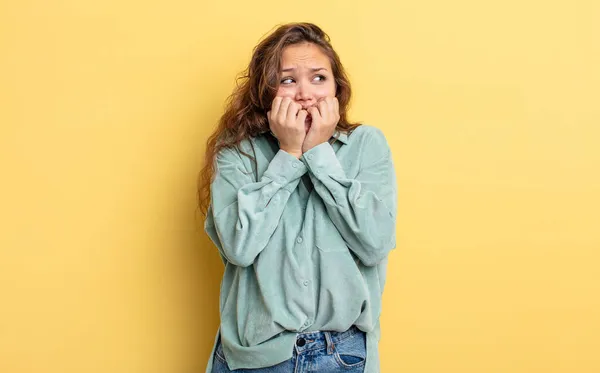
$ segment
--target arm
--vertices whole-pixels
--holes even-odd
[[[365,265],[374,266],[384,259],[396,245],[396,233],[397,185],[391,151],[383,134],[380,130],[371,127],[369,138],[364,141],[364,148],[360,153],[360,169],[356,178],[348,178],[329,142],[322,143],[303,154],[303,158],[309,169],[315,189],[324,202],[330,218],[346,242],[348,246]]]
[[[250,266],[265,247],[276,228],[288,199],[298,184],[302,175],[307,172],[306,166],[296,158],[283,150],[279,150],[258,182],[253,181],[252,173],[245,171],[240,154],[232,149],[225,149],[217,156],[215,178],[211,185],[211,200],[207,218],[205,222],[205,230],[218,249],[223,259],[237,266],[245,267]]]

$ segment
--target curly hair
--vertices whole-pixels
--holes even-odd
[[[340,119],[335,129],[349,134],[361,124],[348,122],[347,116],[351,95],[351,88],[349,80],[337,54],[331,45],[329,36],[314,23],[288,23],[280,26],[265,38],[255,47],[248,67],[238,76],[236,87],[227,100],[224,113],[221,117],[215,130],[206,142],[205,163],[198,176],[198,202],[201,212],[206,216],[210,201],[210,187],[215,171],[215,161],[218,154],[224,148],[236,147],[241,153],[255,161],[253,157],[238,148],[243,140],[257,136],[270,130],[267,117],[267,113],[279,87],[282,53],[285,47],[295,44],[311,43],[319,47],[330,61],[336,86],[336,97],[338,98]]]

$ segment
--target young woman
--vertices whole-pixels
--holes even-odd
[[[206,213],[205,230],[217,247],[225,265],[220,294],[220,325],[206,372],[300,373],[305,372],[379,372],[378,345],[380,333],[379,320],[388,253],[395,247],[397,188],[391,152],[384,135],[375,127],[351,123],[346,117],[351,94],[350,85],[339,58],[325,33],[313,23],[296,23],[281,26],[257,45],[242,81],[232,95],[216,130],[207,143],[206,164],[199,178],[200,208]]]

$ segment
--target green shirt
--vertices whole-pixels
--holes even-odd
[[[378,344],[380,333],[379,320],[388,254],[396,245],[397,184],[390,148],[382,132],[373,126],[361,125],[350,134],[335,132],[339,138],[332,144],[325,142],[304,153],[300,159],[280,149],[276,140],[269,132],[241,142],[240,149],[256,158],[256,164],[236,148],[223,149],[217,156],[215,177],[211,185],[211,201],[204,229],[217,247],[225,265],[220,294],[220,327],[215,340],[215,346],[220,333],[224,354],[231,370],[272,366],[291,358],[297,333],[321,330],[344,331],[355,325],[367,334],[367,355],[365,372],[379,372]],[[206,372],[212,370],[212,353]]]

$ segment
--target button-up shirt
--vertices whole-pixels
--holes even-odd
[[[224,355],[231,370],[272,366],[291,358],[297,333],[315,331],[344,331],[355,325],[366,333],[367,345],[366,372],[379,372],[378,345],[380,330],[379,320],[388,254],[396,245],[397,184],[390,148],[382,131],[372,126],[360,125],[350,135],[336,131],[333,141],[322,143],[305,152],[299,159],[280,149],[276,140],[269,132],[243,141],[238,148],[226,148],[217,155],[205,230],[216,246],[225,265],[220,294],[220,325],[215,341],[221,339]],[[206,371],[211,372],[212,356]]]

